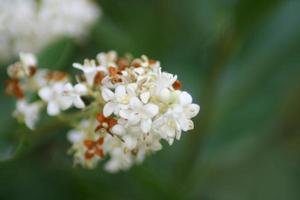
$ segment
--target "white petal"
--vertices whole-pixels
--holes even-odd
[[[47,111],[48,115],[52,116],[56,115],[60,113],[59,105],[57,103],[53,102],[49,102],[47,107]]]
[[[114,111],[115,107],[115,104],[110,102],[106,103],[103,109],[103,113],[105,117],[109,117]]]
[[[83,136],[82,132],[75,130],[70,130],[72,131],[68,132],[67,136],[68,140],[72,143],[76,143],[80,141],[81,140]]]
[[[112,127],[112,133],[116,134],[117,135],[124,135],[126,132],[125,128],[121,125],[117,124],[116,125]]]
[[[184,91],[184,92],[181,93],[179,97],[179,101],[181,105],[187,105],[192,103],[192,98],[190,94]]]
[[[159,95],[160,100],[164,102],[168,102],[168,100],[169,100],[171,95],[169,90],[167,88],[163,88],[165,89],[162,89]]]
[[[196,104],[190,104],[187,109],[187,114],[188,116],[186,117],[192,118],[196,116],[199,112],[200,110],[200,106]]]
[[[109,101],[114,99],[114,93],[110,90],[107,88],[103,87],[102,90],[102,96],[105,101]]]
[[[51,100],[52,96],[52,90],[48,87],[43,87],[45,88],[41,88],[38,93],[38,94],[42,100],[47,101],[47,102]]]
[[[76,84],[74,88],[77,94],[84,95],[87,93],[87,88],[84,84],[78,83],[80,84]]]
[[[71,107],[73,102],[73,99],[75,99],[69,96],[63,96],[61,97],[60,97],[59,101],[59,105],[62,110],[65,110]]]
[[[26,117],[25,115],[25,123],[26,125],[29,129],[34,130],[35,121],[34,118],[29,117],[31,116]]]
[[[150,103],[144,106],[144,107],[150,117],[153,117],[158,114],[159,110],[159,107],[157,105]]]
[[[142,101],[142,102],[146,104],[148,101],[150,97],[150,92],[145,92],[141,94],[140,97]]]
[[[140,68],[135,68],[134,70],[137,74],[141,75],[145,72],[144,71],[143,67],[138,67]]]
[[[130,103],[130,107],[134,109],[136,109],[142,107],[142,103],[137,97],[133,97],[132,99],[131,97]]]
[[[179,140],[180,140],[181,136],[181,131],[178,131],[176,135],[176,139]]]
[[[125,94],[126,96],[126,90],[124,86],[122,85],[118,85],[120,86],[117,86],[115,90],[115,94],[116,98],[120,98],[124,96]]]
[[[147,120],[142,120],[141,123],[141,128],[144,133],[148,133],[149,132],[151,128],[152,120],[150,119],[145,119]]]
[[[120,110],[119,114],[122,118],[127,119],[128,119],[131,113],[132,112],[126,109],[121,109],[123,110]]]
[[[25,65],[27,67],[32,66],[36,66],[37,62],[37,60],[34,54],[28,53],[24,53],[22,52],[20,54],[19,53],[20,59],[23,65]]]
[[[168,141],[169,145],[172,145],[174,141],[174,138],[169,138]]]
[[[78,96],[74,98],[74,102],[73,102],[75,107],[81,109],[82,109],[86,106],[85,105],[82,99]]]
[[[79,69],[83,71],[83,65],[82,65],[78,63],[74,63],[73,66],[74,68]]]
[[[120,165],[118,161],[114,159],[110,159],[107,163],[106,161],[105,167],[104,165],[105,170],[111,173],[115,173],[119,171],[120,169]]]
[[[129,85],[128,83],[127,89],[127,93],[131,96],[136,96],[136,92],[135,92],[137,88],[137,84],[135,83],[130,83]]]
[[[88,84],[91,85],[93,85],[95,76],[97,72],[96,70],[92,71],[89,70],[89,72],[85,72],[85,76]]]
[[[127,136],[123,137],[125,144],[125,146],[129,149],[134,149],[136,147],[137,141],[136,139],[130,136]]]
[[[128,122],[131,126],[132,125],[136,124],[141,120],[139,115],[137,115],[139,114],[135,112],[131,112],[128,118]]]
[[[64,92],[69,93],[73,91],[73,87],[71,83],[66,83],[64,86]]]
[[[179,121],[181,129],[184,131],[188,131],[194,129],[194,124],[192,120],[184,119],[182,119]]]

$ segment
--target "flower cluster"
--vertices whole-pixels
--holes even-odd
[[[22,51],[36,52],[51,42],[62,36],[68,36],[79,40],[83,38],[88,31],[87,30],[94,22],[100,14],[100,10],[89,0],[8,0],[0,0],[0,61],[7,61]]]
[[[179,140],[182,133],[193,129],[194,125],[191,119],[197,115],[200,109],[199,105],[193,103],[191,95],[181,89],[181,84],[176,75],[161,71],[160,61],[149,59],[145,56],[134,59],[130,56],[118,57],[116,52],[111,51],[107,53],[99,53],[95,59],[90,60],[86,59],[83,64],[76,63],[72,66],[81,72],[76,77],[76,84],[72,84],[69,75],[63,72],[38,69],[35,57],[31,54],[20,54],[20,61],[8,67],[8,74],[10,78],[6,84],[6,92],[17,97],[17,106],[14,116],[23,121],[29,128],[33,129],[39,117],[40,110],[45,106],[49,116],[65,117],[74,128],[68,132],[68,139],[73,144],[69,152],[74,155],[74,163],[89,168],[94,168],[102,160],[108,158],[104,168],[108,171],[115,172],[128,169],[134,164],[142,162],[147,155],[162,149],[161,141],[165,140],[171,145],[175,139]],[[39,100],[33,100],[34,93],[38,94]],[[76,109],[68,109],[74,107]]]

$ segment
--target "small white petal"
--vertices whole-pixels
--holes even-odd
[[[73,91],[73,87],[71,83],[66,83],[64,86],[64,92],[68,93]]]
[[[170,98],[171,95],[169,90],[167,88],[163,88],[165,89],[162,89],[159,95],[160,100],[164,102],[168,102]]]
[[[134,109],[142,107],[142,103],[137,97],[133,97],[132,99],[131,97],[130,103],[130,107]]]
[[[49,102],[47,107],[47,111],[48,115],[53,116],[58,115],[60,112],[59,105],[57,103],[53,102]]]
[[[172,145],[174,141],[174,138],[169,138],[168,141],[169,145]]]
[[[137,115],[139,114],[135,112],[131,112],[128,118],[128,123],[131,125],[135,125],[136,124],[141,120],[139,115]]]
[[[140,97],[142,101],[142,102],[146,104],[148,101],[150,97],[150,92],[145,92],[141,94]]]
[[[200,110],[200,106],[196,104],[192,104],[188,106],[187,111],[188,116],[186,117],[192,118],[196,116],[199,112]]]
[[[82,99],[78,96],[74,98],[74,102],[73,102],[75,107],[81,109],[82,109],[86,106],[85,105]]]
[[[60,97],[59,101],[59,105],[62,110],[65,110],[71,107],[73,103],[73,98],[69,96],[64,96]]]
[[[120,135],[120,136],[125,134],[126,132],[125,128],[122,126],[118,124],[116,124],[116,125],[112,127],[112,133],[117,134],[115,135]]]
[[[125,144],[125,146],[129,149],[134,149],[135,148],[137,144],[137,140],[134,138],[130,136],[125,135],[127,136],[123,137]]]
[[[141,123],[141,128],[144,133],[148,133],[149,132],[151,128],[152,120],[150,119],[145,119],[147,120],[142,120]]]
[[[126,109],[122,110],[124,109],[120,110],[119,114],[122,118],[127,119],[128,119],[131,113],[129,110]]]
[[[184,91],[184,92],[181,93],[179,97],[179,100],[180,104],[184,106],[185,105],[191,104],[192,102],[192,98],[190,94]]]
[[[184,119],[182,119],[179,121],[181,129],[184,131],[188,131],[194,129],[194,124],[192,120]]]
[[[52,97],[52,92],[50,88],[49,87],[45,87],[41,89],[40,89],[38,93],[38,94],[42,100],[46,101],[50,101],[50,100]]]
[[[159,110],[159,107],[157,105],[150,103],[146,105],[144,106],[146,107],[144,107],[147,112],[150,116],[151,117],[153,117],[158,114]]]
[[[73,66],[74,68],[78,69],[83,70],[83,66],[82,65],[78,63],[74,63]]]
[[[103,87],[102,90],[102,96],[105,101],[110,101],[110,100],[114,99],[114,93],[110,90],[107,88]]]
[[[138,67],[140,68],[135,68],[134,70],[137,74],[141,75],[145,72],[144,71],[143,67]]]
[[[72,143],[76,143],[80,141],[83,137],[83,133],[79,131],[75,130],[71,130],[67,135],[67,139]]]
[[[117,86],[115,90],[115,94],[116,98],[122,98],[125,94],[126,96],[126,90],[124,86],[122,85],[118,85],[120,86]]]
[[[81,83],[77,84],[76,84],[74,88],[76,92],[77,93],[81,95],[83,95],[87,94],[87,87],[83,84],[79,84]]]
[[[105,117],[109,117],[114,111],[115,109],[115,105],[116,104],[109,102],[105,104],[103,109],[103,113]]]

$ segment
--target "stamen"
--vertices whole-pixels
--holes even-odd
[[[101,84],[102,80],[103,80],[104,76],[102,72],[97,72],[94,78],[94,85],[96,85],[96,86]]]
[[[91,149],[95,146],[95,142],[92,140],[84,140],[84,144],[87,149]]]
[[[176,80],[173,84],[173,88],[176,90],[180,90],[182,86],[181,82],[178,80]]]

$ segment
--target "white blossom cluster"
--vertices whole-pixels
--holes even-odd
[[[83,39],[91,26],[100,15],[100,10],[94,3],[89,0],[0,0],[0,60],[5,62],[23,51],[36,52],[51,42],[61,37],[66,36],[79,40]]]
[[[72,145],[70,153],[74,155],[74,163],[89,168],[94,168],[102,160],[109,158],[105,164],[105,169],[110,172],[115,172],[128,169],[134,164],[142,162],[147,155],[162,149],[161,141],[166,140],[171,146],[175,139],[179,140],[182,133],[193,129],[194,125],[191,119],[197,115],[200,109],[199,105],[193,103],[191,95],[185,91],[180,90],[181,84],[176,75],[161,71],[160,62],[144,57],[133,59],[129,56],[123,57],[118,57],[116,52],[111,51],[107,53],[99,53],[95,59],[90,60],[86,59],[83,64],[76,63],[72,66],[81,71],[76,77],[76,85],[72,84],[67,74],[62,72],[53,72],[37,68],[37,62],[33,54],[21,54],[20,61],[8,67],[8,74],[10,78],[6,84],[6,92],[17,97],[17,106],[14,116],[23,121],[29,128],[33,129],[38,119],[41,108],[46,107],[48,115],[62,118],[65,114],[73,128],[68,134],[68,138]],[[34,93],[38,93],[39,99],[35,100],[30,99]],[[68,108],[75,107],[75,109]]]

